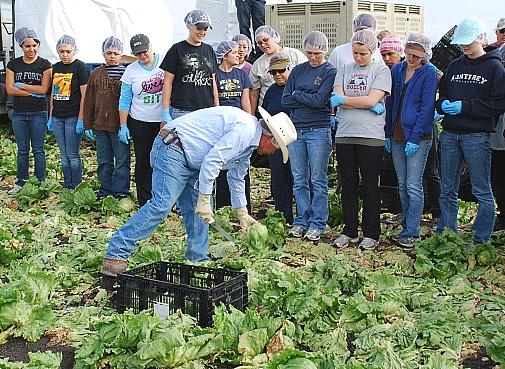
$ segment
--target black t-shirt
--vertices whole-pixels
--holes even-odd
[[[213,106],[214,105],[213,94],[213,75],[216,71],[217,67],[217,63],[215,53],[210,45],[203,43],[199,46],[193,46],[186,41],[182,41],[173,45],[165,56],[160,68],[174,75],[171,98],[171,106],[179,109],[192,111]]]
[[[43,58],[39,57],[32,63],[28,64],[24,62],[22,57],[18,57],[8,62],[7,69],[13,71],[14,75],[14,82],[20,82],[29,85],[42,85],[42,80],[43,72],[51,68],[51,65],[49,61]],[[14,96],[13,103],[14,110],[19,112],[47,111],[47,100],[30,96]]]
[[[56,117],[66,119],[66,118],[77,117],[79,113],[81,96],[80,87],[87,84],[89,73],[86,64],[77,59],[68,65],[61,62],[56,63],[53,67],[53,78],[52,82],[53,86],[53,106],[52,115]]]

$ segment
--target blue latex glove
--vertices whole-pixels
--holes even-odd
[[[405,147],[405,151],[406,157],[410,157],[414,155],[417,151],[419,148],[419,146],[420,145],[409,142],[408,141]]]
[[[87,129],[89,130],[85,130],[85,134],[90,140],[94,140],[95,139],[93,130],[91,129]]]
[[[78,134],[82,134],[84,131],[84,123],[82,119],[78,119],[77,121],[76,128],[76,133]]]
[[[23,89],[23,83],[21,82],[15,82],[14,84],[14,88],[15,87],[19,89]]]
[[[120,129],[118,133],[118,137],[120,141],[128,145],[131,138],[131,136],[128,128],[126,124],[124,124],[120,126]]]
[[[391,153],[391,138],[386,138],[385,141],[385,147],[386,153],[387,151],[390,155]]]
[[[434,113],[433,124],[435,125],[439,122],[444,118],[444,115],[440,115],[436,110]]]
[[[161,121],[167,123],[168,123],[174,119],[171,117],[170,110],[168,107],[167,109],[163,109],[162,116],[162,117]]]
[[[448,107],[447,108],[449,114],[452,115],[457,115],[461,113],[462,109],[462,102],[460,101],[456,101],[451,103],[450,103]]]
[[[336,116],[334,115],[330,115],[330,120],[331,128],[334,132],[336,129],[337,125]]]
[[[52,117],[49,117],[47,124],[47,127],[48,131],[53,132],[53,126]]]
[[[343,96],[333,91],[330,97],[330,103],[332,108],[334,108],[345,104],[345,96]]]
[[[370,110],[378,115],[381,115],[385,113],[385,108],[384,104],[383,104],[379,102],[374,106],[371,108],[370,109]]]
[[[44,94],[38,94],[32,93],[31,96],[35,98],[45,99],[46,97],[46,95]]]

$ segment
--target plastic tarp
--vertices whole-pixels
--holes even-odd
[[[150,0],[141,2],[130,0],[81,0],[77,1],[59,0],[50,0],[28,1],[15,0],[16,29],[25,26],[35,30],[41,42],[40,55],[54,63],[59,60],[55,46],[62,34],[69,34],[75,38],[78,46],[79,52],[77,57],[87,63],[103,63],[101,48],[102,41],[113,34],[124,42],[124,54],[130,53],[129,40],[134,34],[145,33],[149,37],[155,52],[165,53],[172,44],[173,26],[172,15],[168,6],[169,2],[161,0]],[[16,45],[15,56],[21,55],[21,49]]]

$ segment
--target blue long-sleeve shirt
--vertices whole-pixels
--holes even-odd
[[[305,62],[294,67],[289,77],[283,93],[281,102],[283,107],[291,109],[290,117],[297,129],[330,127],[330,109],[328,104],[328,100],[333,89],[333,85],[336,74],[336,69],[330,64],[326,62],[317,67],[312,67],[309,62]]]
[[[245,195],[245,185],[244,178],[249,167],[249,160],[253,151],[258,147],[262,131],[257,119],[249,113],[235,107],[225,106],[219,106],[195,111],[174,120],[165,126],[164,129],[175,128],[182,144],[189,167],[200,170],[198,185],[198,192],[211,195],[214,181],[221,169],[228,169],[227,177],[231,196],[231,203],[234,208],[245,207],[247,203]]]
[[[408,142],[418,144],[423,136],[431,136],[433,129],[433,114],[435,107],[435,99],[438,86],[438,78],[436,70],[431,63],[427,63],[416,70],[409,81],[404,94],[402,106],[400,106],[402,91],[404,87],[407,62],[404,61],[395,65],[392,69],[392,89],[391,94],[386,100],[386,110],[389,112],[386,114],[385,137],[391,137],[399,114],[401,113],[400,117],[400,121],[403,132]]]

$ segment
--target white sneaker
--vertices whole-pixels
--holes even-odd
[[[379,241],[366,237],[365,236],[359,245],[359,248],[367,250],[374,249],[379,243]]]
[[[348,247],[350,243],[356,243],[358,240],[358,238],[351,238],[344,234],[341,234],[333,243],[333,245],[338,248],[343,248]]]
[[[21,190],[22,188],[22,186],[16,185],[8,191],[8,194],[11,195],[15,194]]]

